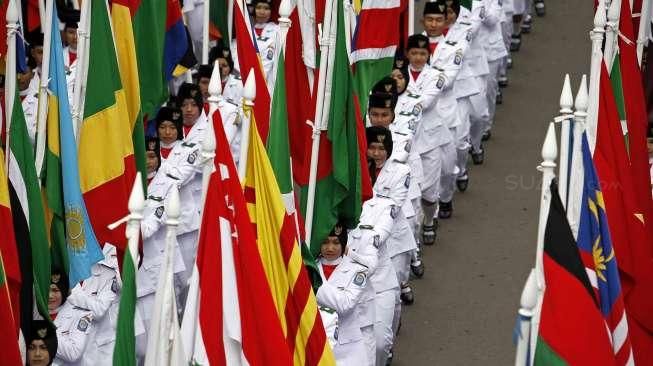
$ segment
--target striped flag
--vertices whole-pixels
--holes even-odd
[[[62,44],[57,22],[52,22],[48,92],[48,113],[47,117],[48,135],[48,143],[46,169],[46,194],[51,207],[57,207],[62,201],[63,211],[59,215],[63,214],[63,219],[65,223],[65,240],[67,252],[68,267],[65,269],[68,275],[71,289],[81,281],[91,276],[91,267],[104,258],[90,222],[80,188],[80,180],[78,166],[77,145],[74,135],[72,117],[70,111],[63,56]],[[57,9],[53,4],[53,19],[57,19]],[[58,172],[61,176],[55,176]]]
[[[632,349],[628,333],[628,326],[619,276],[616,254],[612,245],[602,192],[598,177],[594,168],[586,134],[583,134],[582,144],[583,184],[579,226],[577,242],[589,280],[596,293],[601,312],[610,331],[613,350],[616,356],[616,365],[634,365]]]
[[[124,252],[121,276],[122,283],[122,287],[120,291],[120,298],[118,315],[116,327],[116,336],[115,345],[113,353],[113,366],[136,366],[136,352],[135,327],[134,323],[136,312],[136,272],[138,257],[138,241],[134,241],[134,245],[129,245]]]
[[[88,73],[83,118],[79,136],[79,159],[81,187],[93,228],[100,243],[111,243],[120,251],[125,248],[124,229],[108,230],[108,225],[127,215],[127,203],[136,171],[132,137],[134,120],[130,118],[129,106],[121,80],[107,7],[103,1],[92,1],[90,5],[90,41],[88,57]]]
[[[256,243],[256,235],[249,219],[245,199],[219,113],[214,113],[212,120],[216,138],[215,172],[211,175],[203,212],[197,256],[182,325],[182,339],[190,364],[239,365],[288,365],[292,362],[290,353],[286,349],[285,340]]]
[[[388,26],[379,27],[379,24],[398,24],[401,14],[407,5],[407,1],[397,0],[364,0],[353,39],[351,59],[355,66],[354,71],[356,88],[360,104],[361,114],[365,114],[367,107],[367,99],[370,91],[375,83],[392,71],[395,53],[400,40],[400,34],[396,28]]]
[[[244,188],[250,217],[256,228],[257,243],[273,298],[289,351],[293,356],[293,365],[332,365],[336,363],[321,322],[317,304],[307,273],[303,265],[301,252],[296,235],[295,223],[292,214],[288,212],[257,127],[255,114],[251,109],[244,112],[250,116],[252,122],[250,131],[243,131],[250,134],[250,140]]]

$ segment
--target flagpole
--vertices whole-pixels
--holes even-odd
[[[16,0],[10,0],[8,6],[6,15],[7,41],[7,47],[5,76],[5,105],[6,127],[6,149],[9,150],[10,142],[10,127],[12,119],[13,106],[16,92],[16,33],[19,27],[18,21],[19,17]],[[8,165],[10,153],[5,154],[5,171],[9,173]]]
[[[554,122],[550,122],[544,142],[541,154],[543,160],[537,169],[542,172],[542,180],[540,206],[537,236],[537,244],[535,268],[535,273],[537,288],[537,296],[538,300],[532,321],[531,343],[530,346],[532,350],[535,350],[537,339],[537,333],[539,326],[539,315],[541,308],[543,294],[546,286],[544,277],[543,264],[544,240],[545,229],[549,211],[551,196],[550,185],[555,176],[556,160],[558,153]],[[535,353],[531,352],[531,361]]]
[[[73,125],[78,145],[79,143],[79,137],[83,116],[88,69],[88,59],[90,32],[90,11],[91,1],[82,1],[80,20],[78,30],[77,62],[74,88],[73,109]]]
[[[644,46],[648,41],[649,34],[652,20],[651,17],[651,12],[653,8],[650,1],[644,0],[642,3],[642,7],[640,13],[640,19],[638,32],[637,47],[637,57],[640,68],[642,67],[642,63]]]
[[[214,163],[216,144],[215,134],[213,126],[213,119],[214,113],[219,113],[218,106],[221,99],[221,91],[220,70],[216,59],[214,66],[208,88],[209,96],[207,99],[209,105],[208,126],[206,130],[205,135],[201,143],[201,153],[203,161],[202,189],[201,204],[203,215],[203,209],[205,202],[211,175],[214,170]]]
[[[596,133],[598,118],[598,106],[601,66],[603,60],[602,45],[605,32],[606,18],[606,10],[604,0],[599,0],[594,19],[594,27],[590,34],[590,38],[592,42],[592,48],[590,74],[589,87],[589,92],[588,113],[586,127],[590,149],[593,153],[596,140]]]
[[[616,55],[619,30],[619,24],[621,4],[621,0],[611,0],[607,12],[607,21],[605,29],[605,42],[604,59],[609,73],[611,72],[612,66]]]
[[[565,118],[561,122],[561,126],[559,170],[559,193],[562,199],[563,205],[565,208],[567,204],[567,197],[569,173],[569,157],[570,143],[571,123],[569,118],[571,117],[573,102],[573,95],[571,89],[569,74],[566,74],[560,99],[560,108],[561,118]]]
[[[531,330],[531,320],[533,316],[533,311],[537,303],[537,284],[535,278],[535,271],[531,269],[520,298],[520,308],[518,312],[518,318],[517,331],[518,329],[515,362],[515,366],[525,366],[529,365],[529,346]]]
[[[248,75],[243,90],[243,107],[244,117],[242,123],[240,152],[238,168],[238,173],[240,180],[244,184],[248,157],[248,153],[251,133],[251,121],[254,111],[253,113],[254,100],[256,96],[256,87],[254,71],[252,68]]]
[[[566,206],[567,216],[574,238],[576,238],[578,234],[584,177],[583,170],[583,160],[581,147],[582,139],[582,135],[585,130],[585,123],[587,115],[588,101],[587,80],[587,76],[583,75],[575,101],[575,106],[573,130],[572,156],[569,183],[568,201]]]
[[[36,155],[36,169],[37,175],[41,178],[43,162],[44,162],[46,139],[47,111],[48,109],[48,97],[47,90],[49,82],[49,65],[51,57],[51,39],[53,12],[54,0],[46,0],[45,16],[44,29],[43,57],[42,59],[41,70],[38,101],[37,128]],[[39,5],[42,3],[39,0]]]
[[[312,232],[314,211],[319,149],[320,145],[321,132],[327,130],[328,118],[330,104],[330,100],[326,95],[330,96],[331,82],[329,76],[333,61],[335,54],[334,50],[336,41],[335,32],[337,29],[337,7],[334,12],[334,0],[327,0],[325,7],[324,25],[320,37],[320,52],[322,56],[327,55],[321,59],[319,71],[317,96],[316,101],[315,121],[313,124],[312,144],[309,177],[307,200],[305,227],[306,231],[305,235],[307,245],[311,245]],[[326,114],[326,118],[322,117]]]
[[[209,60],[208,61],[209,49],[209,34],[210,12],[210,0],[204,0],[203,7],[203,11],[204,11],[203,15],[202,44],[202,64],[208,64]]]

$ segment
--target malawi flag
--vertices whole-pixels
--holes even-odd
[[[355,65],[355,79],[356,89],[359,99],[361,112],[364,116],[367,106],[367,99],[370,91],[375,83],[390,73],[393,67],[395,54],[400,41],[400,34],[396,28],[388,26],[379,27],[379,24],[398,24],[402,12],[407,6],[407,1],[397,0],[364,0],[362,6],[352,44],[352,61]]]
[[[81,188],[93,228],[100,243],[111,243],[120,250],[125,249],[124,229],[109,230],[107,226],[128,214],[127,205],[129,195],[136,171],[132,138],[134,121],[131,117],[125,91],[120,79],[120,70],[118,65],[107,7],[100,1],[91,1],[89,61],[83,120],[79,137],[79,159]]]
[[[64,247],[66,251],[64,255],[66,266],[59,268],[67,272],[71,288],[81,281],[91,276],[91,267],[104,258],[90,222],[80,188],[79,170],[76,141],[74,135],[72,117],[70,111],[63,56],[62,44],[57,21],[51,23],[51,32],[48,95],[47,136],[48,146],[46,154],[46,169],[45,188],[48,205],[53,211],[51,233],[53,240],[53,246],[60,245],[59,230],[64,229],[65,238]],[[57,10],[53,4],[53,19],[57,19]]]
[[[290,365],[292,357],[287,350],[281,325],[266,276],[262,259],[256,244],[256,235],[248,214],[245,199],[219,113],[215,112],[212,119],[216,140],[215,170],[210,177],[200,231],[197,259],[192,278],[182,326],[182,338],[190,364],[237,365]]]
[[[308,275],[303,265],[300,246],[297,240],[295,221],[287,209],[258,130],[254,112],[250,109],[245,112],[252,121],[252,128],[242,133],[250,133],[250,143],[248,153],[245,182],[245,193],[251,220],[256,227],[257,243],[278,316],[279,316],[288,348],[293,357],[295,365],[336,364],[326,337]]]
[[[555,181],[550,185],[551,201],[545,230],[544,243],[543,266],[545,286],[541,308],[539,330],[534,358],[534,365],[550,366],[555,365],[616,365],[608,332],[591,284],[575,242],[560,199]]]
[[[0,286],[0,291],[7,294],[6,300],[3,296],[0,300],[0,310],[1,316],[5,321],[1,324],[7,324],[14,327],[17,337],[20,326],[20,293],[22,280],[16,244],[10,201],[7,176],[4,169],[4,164],[0,164],[0,248],[2,280],[4,282]],[[0,148],[0,158],[3,163],[5,158],[3,151]],[[6,322],[9,318],[12,322]]]
[[[345,221],[350,228],[356,225],[361,212],[364,198],[372,196],[372,187],[367,166],[365,132],[359,104],[355,89],[346,46],[345,17],[342,3],[337,1],[337,32],[332,80],[327,81],[331,86],[331,98],[329,111],[328,130],[322,133],[321,143],[318,160],[318,167],[313,224],[310,247],[314,257],[318,256],[321,243],[339,220]],[[302,209],[306,204],[306,192],[302,192]],[[299,184],[308,184],[307,178]]]
[[[33,149],[30,143],[23,111],[17,92],[13,98],[13,107],[11,112],[6,114],[10,121],[9,142],[9,181],[17,199],[16,205],[12,199],[14,225],[16,238],[21,258],[21,271],[24,279],[21,295],[21,309],[23,310],[22,327],[26,326],[25,322],[31,317],[32,302],[36,303],[39,312],[44,318],[49,319],[49,314],[47,306],[50,282],[50,255],[43,202],[39,183],[36,171]]]

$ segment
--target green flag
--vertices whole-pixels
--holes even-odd
[[[113,366],[136,366],[135,331],[134,323],[136,307],[136,267],[137,249],[128,245],[128,250],[125,251],[121,276],[123,284],[121,291],[118,318],[117,322],[116,339],[113,360]]]

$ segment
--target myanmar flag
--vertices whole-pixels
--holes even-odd
[[[247,162],[245,184],[245,194],[251,219],[256,227],[257,242],[272,295],[290,352],[293,356],[295,365],[334,365],[335,361],[321,322],[317,304],[307,273],[303,265],[301,252],[297,239],[295,222],[284,204],[281,193],[257,127],[253,110],[249,109],[245,113],[251,118],[250,139]]]
[[[83,120],[79,135],[80,183],[93,228],[100,243],[111,243],[120,250],[125,248],[124,229],[109,230],[106,226],[127,215],[127,201],[136,170],[132,137],[134,121],[131,117],[129,106],[121,80],[107,7],[100,1],[92,1],[90,12],[90,37],[87,85],[85,98]]]
[[[607,328],[572,233],[554,180],[550,186],[551,200],[545,231],[544,242],[543,265],[545,288],[541,308],[540,321],[534,360],[535,366],[580,365],[615,365],[615,357]]]
[[[328,81],[331,85],[331,95],[328,124],[328,131],[323,132],[318,161],[318,171],[315,198],[315,207],[310,247],[314,257],[319,254],[320,245],[340,218],[345,221],[350,228],[356,225],[362,209],[363,197],[371,197],[372,191],[371,182],[367,168],[366,145],[363,121],[360,112],[360,104],[355,92],[353,79],[346,47],[345,16],[342,3],[337,1],[337,33],[332,78]],[[306,205],[304,191],[302,197],[302,208]]]

